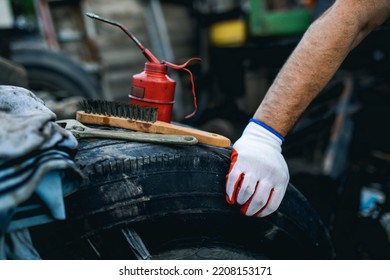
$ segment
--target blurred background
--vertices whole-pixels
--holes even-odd
[[[29,86],[44,93],[43,87],[49,87],[49,82],[43,81],[48,73],[42,73],[38,79],[37,68],[43,68],[42,56],[52,56],[52,60],[60,59],[60,55],[80,67],[91,76],[94,89],[90,88],[82,92],[59,93],[60,89],[53,93],[46,92],[46,100],[50,99],[50,95],[76,96],[81,95],[92,98],[96,95],[109,100],[127,101],[133,75],[142,72],[146,60],[134,43],[118,28],[86,17],[85,12],[91,12],[123,24],[148,48],[160,59],[180,64],[193,57],[201,57],[202,63],[191,63],[190,69],[195,76],[195,84],[199,105],[199,113],[189,122],[193,124],[203,124],[217,117],[229,118],[230,114],[240,112],[231,119],[241,118],[242,112],[244,120],[255,111],[269,83],[266,75],[273,75],[271,67],[279,68],[313,17],[315,5],[310,1],[277,0],[267,1],[218,0],[214,1],[153,1],[119,0],[114,3],[96,0],[41,1],[31,0],[1,0],[3,22],[1,29],[2,34],[1,55],[23,65],[29,73]],[[170,74],[177,82],[174,111],[174,118],[179,121],[183,121],[183,117],[192,112],[193,107],[190,80],[186,72],[171,71]],[[233,124],[215,121],[211,125],[217,127],[228,128]],[[264,38],[275,37],[269,42],[265,42]],[[231,130],[230,137],[237,138]],[[266,60],[258,63],[254,59]]]
[[[32,89],[61,118],[73,117],[81,98],[95,98],[127,102],[133,75],[142,72],[146,59],[132,41],[118,28],[86,17],[85,12],[91,12],[125,25],[158,59],[180,64],[193,57],[202,58],[201,62],[193,62],[188,66],[194,76],[198,108],[196,115],[189,119],[183,118],[194,110],[189,74],[184,71],[169,71],[169,76],[177,82],[173,120],[227,136],[233,141],[237,139],[255,111],[275,76],[296,45],[307,28],[333,1],[321,0],[187,0],[180,1],[134,0],[105,1],[101,0],[0,0],[0,83],[19,85]],[[389,52],[390,48],[389,23],[386,22],[366,38],[361,45],[352,52],[330,83],[308,109],[286,140],[283,151],[290,169],[292,183],[306,195],[329,226],[340,255],[346,258],[390,258],[390,210],[387,197],[390,189],[389,104]]]

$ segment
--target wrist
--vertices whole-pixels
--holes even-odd
[[[248,121],[251,123],[251,122],[256,124],[262,127],[274,135],[283,142],[285,140],[283,136],[271,127],[264,123],[256,119],[252,118]]]

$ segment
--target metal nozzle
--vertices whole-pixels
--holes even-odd
[[[91,18],[94,19],[113,25],[118,27],[127,34],[143,53],[146,58],[151,62],[156,63],[160,63],[158,59],[147,49],[143,46],[137,38],[130,32],[129,32],[127,28],[121,24],[117,22],[109,20],[93,13],[88,12],[86,15]]]

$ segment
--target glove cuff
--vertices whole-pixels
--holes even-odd
[[[283,136],[279,134],[279,133],[269,126],[262,122],[256,119],[252,118],[249,121],[249,122],[253,122],[259,125],[267,130],[273,134],[277,137],[283,142],[285,141],[283,140],[285,140]]]

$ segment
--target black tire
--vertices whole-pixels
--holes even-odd
[[[334,259],[334,251],[326,228],[306,199],[290,184],[282,205],[277,212],[265,218],[246,217],[240,214],[237,208],[226,203],[224,190],[225,178],[229,165],[230,150],[201,145],[191,146],[168,146],[140,143],[128,143],[112,140],[82,140],[75,160],[86,176],[86,180],[78,190],[66,199],[68,218],[66,222],[46,225],[32,230],[34,243],[44,258],[53,259],[130,259],[135,258],[123,234],[123,229],[130,228],[136,231],[154,259]]]
[[[44,92],[51,95],[50,99],[58,101],[68,97],[78,96],[88,98],[97,98],[101,97],[101,89],[96,78],[90,74],[68,56],[62,53],[53,51],[46,49],[29,49],[17,48],[12,51],[11,60],[25,68],[27,72],[29,88],[39,96],[39,92]]]
[[[10,85],[22,87],[27,87],[27,74],[25,70],[21,67],[12,62],[7,59],[0,57],[0,84],[3,85]]]

